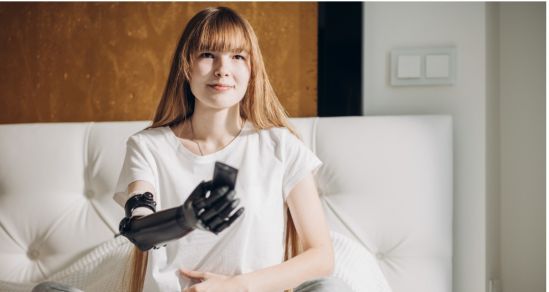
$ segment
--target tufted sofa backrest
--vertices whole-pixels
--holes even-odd
[[[377,256],[382,269],[394,292],[414,291],[431,292],[451,291],[452,259],[452,158],[451,119],[447,116],[396,116],[388,117],[306,118],[292,119],[304,143],[314,151],[324,163],[316,177],[319,190],[331,228],[355,239]],[[0,280],[14,282],[37,282],[69,265],[99,244],[114,237],[124,211],[111,199],[123,160],[126,138],[147,126],[149,122],[105,122],[101,123],[65,123],[0,125],[0,264]]]

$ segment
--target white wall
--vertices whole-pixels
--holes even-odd
[[[489,281],[486,292],[497,292],[501,291],[501,284],[500,213],[500,207],[501,203],[500,196],[500,105],[499,97],[500,91],[500,46],[499,3],[493,2],[486,5],[487,18],[486,21],[486,42],[487,46],[486,73],[487,88],[486,97],[486,146],[487,164],[486,173],[487,185],[486,194],[486,224],[487,228],[486,243],[486,250],[487,256],[486,263],[487,279],[493,281],[491,290]]]
[[[546,291],[545,243],[546,233],[545,169],[546,130],[545,126],[546,106],[546,60],[545,3],[501,3],[499,12],[500,30],[500,99],[501,185],[501,267],[502,283],[504,292],[527,291],[531,292]]]
[[[454,119],[454,270],[454,292],[479,292],[485,290],[486,243],[486,216],[485,195],[486,188],[485,167],[486,92],[485,59],[486,46],[485,39],[485,3],[448,3],[364,3],[364,64],[363,111],[365,115],[424,114],[451,114]],[[388,56],[391,49],[399,47],[422,47],[454,45],[457,49],[457,80],[454,86],[394,87],[389,85]]]
[[[363,111],[365,115],[426,114],[451,114],[454,118],[454,292],[474,292],[487,291],[488,280],[502,277],[503,292],[540,291],[545,289],[545,202],[545,153],[545,85],[545,46],[545,4],[503,4],[493,3],[375,3],[364,3],[364,54]],[[389,85],[389,51],[398,47],[426,47],[455,46],[457,50],[457,82],[452,86],[394,87]],[[538,73],[531,79],[531,70]],[[523,249],[529,249],[525,256]]]

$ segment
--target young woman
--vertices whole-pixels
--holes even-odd
[[[145,252],[135,249],[130,276],[131,291],[277,291],[288,290],[313,279],[329,276],[333,270],[334,260],[332,245],[312,174],[321,164],[320,160],[299,140],[269,82],[256,36],[248,22],[231,9],[221,7],[202,10],[189,21],[177,45],[167,83],[151,126],[128,139],[126,156],[116,191],[126,194],[121,203],[135,195],[150,192],[157,204],[157,210],[180,206],[202,181],[211,179],[215,162],[219,161],[239,169],[234,194],[245,210],[239,218],[217,230],[197,229],[163,247]],[[317,282],[308,282],[301,286],[302,291],[345,290],[330,280]],[[136,208],[132,216],[142,216],[151,213],[147,208]]]

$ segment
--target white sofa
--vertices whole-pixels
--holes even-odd
[[[379,116],[374,117],[300,118],[292,120],[307,145],[317,154],[324,164],[317,174],[317,183],[329,222],[333,230],[353,238],[374,255],[393,292],[449,292],[452,288],[452,124],[450,116]],[[111,199],[123,159],[126,138],[149,124],[144,122],[129,122],[11,124],[0,126],[0,281],[13,283],[36,283],[67,270],[97,246],[112,240],[124,211]]]

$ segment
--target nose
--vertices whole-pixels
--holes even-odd
[[[218,77],[227,77],[229,76],[228,72],[221,71],[217,70],[215,73],[215,76]]]
[[[230,73],[228,72],[230,72],[228,64],[229,64],[228,59],[227,61],[225,57],[219,57],[221,58],[217,58],[216,67],[215,65],[214,71],[214,75],[217,77],[228,77]]]

